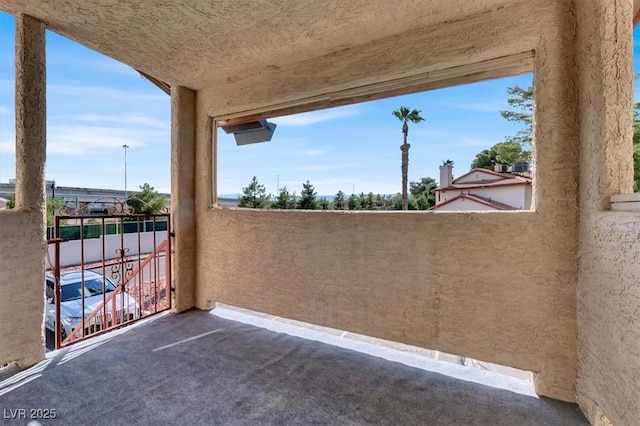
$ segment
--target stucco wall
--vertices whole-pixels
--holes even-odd
[[[567,74],[573,72],[573,27],[572,2],[546,1],[513,4],[487,14],[417,30],[286,67],[277,67],[198,92],[196,176],[197,278],[196,307],[207,308],[221,302],[287,317],[535,371],[539,393],[566,400],[575,400],[576,357],[577,143],[572,117],[576,108],[574,86]],[[536,141],[537,147],[536,212],[439,214],[421,213],[363,213],[219,210],[209,208],[212,150],[204,134],[208,116],[214,116],[372,82],[387,78],[504,56],[536,49]]]
[[[559,264],[560,251],[572,249],[571,244],[549,235],[554,228],[543,224],[535,212],[433,214],[427,213],[376,213],[214,210],[206,217],[212,233],[201,241],[207,261],[200,264],[198,270],[212,284],[199,286],[196,303],[199,308],[209,308],[220,302],[296,319],[543,373],[548,381],[546,391],[570,399],[575,370],[567,375],[567,370],[575,367],[575,287],[557,284],[556,277],[564,277],[568,283],[575,271],[573,263]],[[510,242],[487,237],[498,231]],[[538,235],[537,241],[530,239],[529,235]]]
[[[584,251],[581,272],[582,278],[579,290],[580,345],[579,401],[591,418],[595,418],[597,407],[616,425],[635,425],[640,417],[640,213],[605,212],[597,215],[589,222],[593,233],[593,241]]]
[[[22,365],[30,365],[44,358],[43,333],[44,309],[44,225],[41,215],[24,212],[0,211],[0,364],[17,360]]]

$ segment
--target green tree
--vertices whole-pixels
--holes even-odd
[[[364,207],[363,209],[369,210],[373,210],[375,206],[374,205],[374,194],[371,192],[364,197]]]
[[[271,196],[266,194],[265,186],[260,184],[254,175],[248,186],[242,188],[243,195],[240,197],[238,205],[239,207],[260,209],[268,206],[268,201]]]
[[[518,124],[525,126],[513,136],[508,137],[504,140],[507,142],[517,143],[525,149],[530,150],[532,143],[533,104],[533,89],[531,85],[527,88],[522,88],[517,86],[507,88],[507,92],[510,96],[507,100],[508,104],[512,107],[512,110],[506,110],[500,111],[501,116],[509,121]]]
[[[486,149],[477,154],[476,155],[470,166],[471,169],[479,168],[483,168],[490,169],[496,162],[496,155],[495,151],[491,149]]]
[[[134,212],[138,214],[158,214],[166,207],[167,199],[156,191],[154,187],[150,186],[147,182],[140,187],[140,191],[130,193],[127,199],[127,205],[133,208]]]
[[[484,150],[477,154],[471,164],[471,168],[486,168],[490,169],[495,164],[503,164],[510,165],[517,162],[526,162],[530,161],[530,151],[523,150],[522,145],[516,142],[502,142],[492,146],[489,150]]]
[[[46,197],[46,218],[47,226],[52,226],[54,222],[54,218],[57,213],[65,204],[63,198],[56,198]],[[6,196],[7,202],[6,209],[15,209],[15,194],[9,194]]]
[[[435,195],[433,191],[437,186],[437,182],[432,177],[424,177],[416,182],[414,181],[410,182],[410,192],[415,201],[416,207],[421,210],[427,209],[435,205]]]
[[[337,194],[335,196],[333,202],[334,208],[337,210],[344,210],[346,206],[345,197],[345,195],[343,191],[339,190]]]
[[[403,210],[403,202],[402,195],[399,193],[394,196],[390,197],[389,201],[388,208],[392,210]],[[416,210],[415,201],[415,197],[411,196],[407,203],[407,210]]]
[[[303,183],[303,189],[301,192],[300,198],[298,201],[297,208],[300,209],[313,210],[317,209],[316,191],[313,185],[307,179],[306,183]]]
[[[325,198],[320,198],[318,201],[318,205],[321,210],[329,210],[330,206],[330,205],[329,201]]]
[[[392,114],[402,122],[403,143],[400,148],[402,152],[402,161],[401,165],[402,175],[402,210],[408,210],[408,194],[407,190],[408,176],[409,152],[410,146],[407,142],[409,128],[408,123],[418,123],[424,121],[424,119],[421,115],[421,110],[416,109],[410,110],[408,107],[402,106],[398,109],[393,111]]]
[[[52,226],[54,223],[54,218],[56,214],[65,204],[64,199],[60,198],[55,198],[47,197],[46,202],[46,216],[47,226]]]
[[[278,195],[275,200],[271,205],[271,208],[278,209],[295,209],[295,205],[296,205],[294,197],[290,194],[285,185],[285,187],[280,188]]]
[[[433,204],[431,204],[431,200],[424,195],[421,195],[417,197],[411,197],[414,202],[415,208],[418,210],[426,210],[433,206]]]
[[[442,162],[442,166],[448,166],[446,165],[454,166],[454,161],[449,159],[447,159]]]
[[[348,210],[353,210],[357,209],[358,205],[358,200],[355,194],[351,194],[351,195],[348,200],[347,204]]]
[[[15,208],[15,194],[9,194],[6,196],[7,202],[6,207],[7,209],[11,209]]]
[[[517,162],[525,161],[529,161],[530,157],[530,151],[523,151],[522,145],[516,142],[505,142],[494,145],[493,147],[496,154],[496,162],[499,164],[513,164]]]

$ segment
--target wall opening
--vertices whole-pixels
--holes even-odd
[[[167,208],[170,190],[170,97],[130,67],[54,33],[47,32],[47,146],[46,189],[54,219],[48,229],[48,239],[59,237],[65,239],[54,251],[55,245],[49,245],[46,266],[47,281],[61,281],[60,303],[56,304],[49,293],[45,318],[46,348],[56,347],[56,330],[60,333],[59,346],[126,324],[167,307],[167,290],[169,257],[165,245],[169,221]],[[64,319],[64,315],[74,311],[68,305],[78,304],[73,299],[65,300],[64,288],[79,287],[85,304],[84,316]],[[105,285],[104,291],[97,293],[87,286],[88,277],[94,277],[94,281]],[[52,308],[61,310],[61,327],[55,327],[55,313]],[[109,282],[117,289],[112,291],[106,289]],[[135,272],[135,279],[123,279]],[[84,276],[85,286],[78,285]],[[55,266],[56,257],[60,270]]]
[[[224,131],[227,117],[216,118],[218,124],[215,140],[215,163],[217,206],[273,209],[346,210],[402,210],[403,113],[409,115],[407,136],[408,152],[407,202],[409,210],[452,211],[504,211],[533,209],[533,75],[529,68],[520,74],[425,91],[295,114],[278,116],[263,112],[247,115],[243,122],[265,120],[277,126],[267,143],[239,144],[232,132]],[[238,122],[243,123],[240,117],[231,117]]]
[[[45,308],[45,334],[47,348],[52,349],[54,336],[54,304],[51,291],[47,292],[46,281],[54,282],[53,276],[57,276],[63,294],[73,275],[98,274],[104,284],[110,280],[117,285],[124,267],[129,273],[137,267],[141,268],[137,288],[132,290],[132,279],[117,294],[148,296],[152,285],[155,296],[137,302],[138,309],[137,318],[158,310],[155,301],[166,301],[168,292],[158,293],[169,280],[167,250],[157,248],[167,239],[168,225],[167,209],[170,189],[170,98],[132,68],[52,32],[46,31],[47,151],[45,179],[49,249],[45,258],[45,276],[41,277],[43,295],[48,296]],[[16,189],[15,124],[15,18],[8,13],[0,12],[0,207],[2,215],[11,215]],[[61,317],[58,323],[69,324],[76,320],[78,301],[61,298]],[[95,290],[83,293],[85,319],[89,315],[91,298]],[[111,248],[110,241],[124,241],[125,247]],[[147,308],[147,299],[154,301],[154,309]],[[57,237],[65,240],[57,246],[52,242]],[[112,308],[120,315],[121,308]],[[157,259],[150,256],[158,252]],[[54,223],[59,225],[54,233]]]
[[[15,18],[8,13],[0,12],[0,30],[2,37],[0,37],[0,210],[10,210],[14,207],[15,191],[8,186],[10,180],[15,178],[15,70]]]
[[[640,192],[640,94],[638,90],[638,78],[640,75],[640,43],[637,41],[640,40],[640,28],[637,24],[637,19],[634,23],[634,30],[633,34],[634,42],[634,73],[635,77],[634,94],[634,102],[633,145],[634,177],[634,182],[633,191],[636,193]],[[636,18],[640,17],[639,13]]]
[[[633,134],[632,139],[633,149],[632,153],[633,167],[633,184],[632,193],[628,194],[615,194],[611,196],[611,209],[615,211],[640,211],[640,93],[638,89],[638,78],[640,78],[640,45],[638,41],[640,38],[640,29],[637,24],[640,20],[640,12],[634,18],[634,26],[633,37],[634,41],[633,56],[634,76],[633,109]]]

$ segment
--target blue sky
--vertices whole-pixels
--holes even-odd
[[[303,182],[309,179],[321,194],[333,194],[340,189],[346,192],[396,193],[400,191],[400,164],[401,124],[390,112],[402,105],[421,109],[426,121],[410,127],[409,138],[411,145],[409,179],[416,180],[424,176],[439,177],[438,167],[444,159],[455,160],[454,175],[465,173],[476,154],[517,131],[517,126],[504,120],[498,112],[507,108],[506,88],[513,85],[527,86],[531,84],[530,74],[286,117],[271,119],[279,125],[270,143],[236,147],[232,137],[219,131],[218,194],[239,193],[255,174],[271,193],[276,193],[278,175],[280,185],[299,192]],[[124,189],[124,144],[128,144],[128,189],[132,190],[146,182],[167,193],[170,187],[170,98],[139,75],[131,68],[55,34],[47,32],[47,128],[48,145],[46,178],[55,180],[58,185]],[[0,12],[0,183],[15,177],[14,70],[14,24],[12,15]],[[634,34],[636,41],[640,36],[637,30]]]

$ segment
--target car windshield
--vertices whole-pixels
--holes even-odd
[[[61,285],[61,301],[64,302],[80,299],[82,298],[82,283],[80,281]],[[85,285],[85,298],[102,294],[103,283],[103,279],[86,279],[84,283]],[[107,293],[115,290],[115,286],[107,279],[104,280],[105,289]]]

